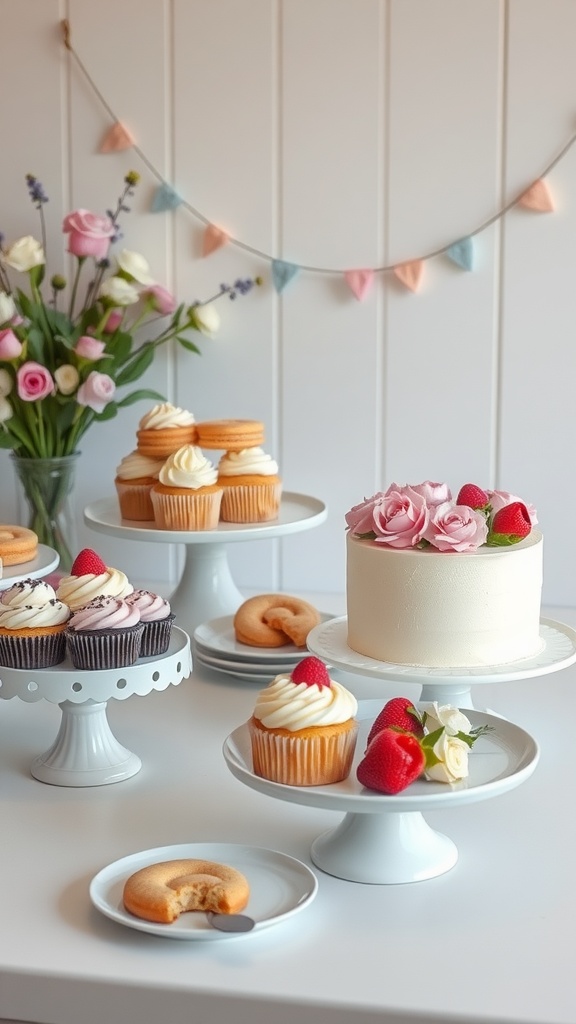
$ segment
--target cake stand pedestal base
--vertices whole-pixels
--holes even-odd
[[[224,615],[233,615],[245,599],[234,582],[229,565],[227,545],[215,542],[210,544],[186,545],[185,563],[181,578],[170,599],[172,610],[179,620],[194,628],[201,623]]]
[[[56,739],[48,751],[34,760],[31,767],[31,774],[38,780],[48,784],[72,787],[97,786],[119,782],[136,774],[142,766],[140,758],[123,747],[115,738],[108,723],[106,712],[107,702],[88,701],[78,705],[67,701],[61,702],[62,719]]]
[[[315,865],[327,873],[346,880],[376,884],[395,884],[421,881],[448,872],[456,863],[459,854],[453,841],[430,827],[419,811],[376,814],[347,813],[338,827],[316,838],[311,848],[311,858]]]

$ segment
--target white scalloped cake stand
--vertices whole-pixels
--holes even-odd
[[[35,579],[44,577],[57,568],[59,561],[59,555],[55,550],[43,544],[38,544],[37,556],[28,562],[10,566],[4,566],[2,577],[0,581],[0,590],[7,589],[20,580],[26,578]]]
[[[349,777],[342,782],[327,786],[299,787],[275,783],[254,774],[248,725],[241,726],[228,737],[223,746],[224,757],[232,774],[247,786],[270,797],[306,806],[346,812],[340,824],[317,838],[311,846],[311,859],[322,871],[347,880],[376,884],[398,884],[425,880],[447,872],[456,864],[458,848],[450,838],[431,829],[421,812],[454,808],[498,796],[520,785],[533,773],[539,757],[538,744],[527,732],[508,721],[477,711],[468,712],[472,726],[490,725],[493,730],[477,740],[469,756],[470,777],[454,786],[420,779],[400,793],[390,796],[364,789],[356,779],[356,767],[363,754],[370,725],[383,706],[380,700],[359,701],[358,715],[359,731],[354,763]]]
[[[307,645],[312,653],[328,662],[335,668],[388,681],[402,681],[422,684],[420,700],[452,704],[462,708],[473,708],[471,688],[476,685],[510,681],[540,676],[561,670],[576,662],[576,630],[565,624],[544,618],[540,621],[540,633],[544,647],[537,656],[508,664],[470,668],[432,668],[402,665],[374,660],[352,650],[347,643],[347,617],[343,616],[318,625],[308,634]]]
[[[114,669],[89,671],[76,669],[68,659],[53,668],[33,670],[12,669],[0,666],[0,698],[9,699],[16,697],[28,702],[44,699],[60,706],[62,713],[60,728],[52,746],[32,763],[31,774],[40,781],[54,785],[73,787],[97,786],[118,782],[136,775],[142,765],[140,758],[120,744],[111,731],[106,714],[107,701],[112,698],[123,700],[134,694],[143,695],[178,684],[191,673],[192,666],[189,636],[181,629],[173,626],[169,648],[164,655],[141,659],[132,666]]]
[[[96,531],[130,540],[184,544],[186,548],[185,564],[180,581],[170,599],[172,609],[191,634],[200,623],[222,616],[233,614],[244,600],[231,575],[227,549],[229,543],[280,537],[310,529],[323,523],[327,517],[327,507],[318,499],[297,493],[287,492],[283,494],[278,518],[267,523],[247,524],[220,523],[215,530],[190,532],[160,530],[152,523],[136,523],[121,519],[117,498],[101,499],[90,504],[84,509],[84,521]]]

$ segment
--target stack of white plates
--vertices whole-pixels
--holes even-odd
[[[233,625],[233,615],[213,619],[198,626],[193,633],[194,646],[193,657],[194,662],[217,672],[234,676],[247,681],[263,684],[274,676],[285,671],[289,672],[295,664],[308,654],[308,650],[291,645],[275,648],[264,648],[250,647],[236,640]],[[322,620],[326,621],[333,616],[322,614]]]

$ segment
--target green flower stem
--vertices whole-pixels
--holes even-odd
[[[83,265],[85,261],[86,257],[77,257],[78,263],[74,279],[71,295],[69,309],[69,318],[72,319],[80,277]]]
[[[73,559],[65,524],[61,519],[63,504],[71,493],[74,481],[75,458],[59,464],[59,460],[31,458],[18,458],[15,462],[16,469],[29,509],[28,527],[37,533],[40,542],[56,550],[60,557],[60,568],[69,572]]]

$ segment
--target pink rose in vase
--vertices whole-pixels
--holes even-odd
[[[110,217],[97,215],[83,209],[79,209],[68,215],[63,222],[63,233],[69,234],[68,251],[79,258],[90,256],[97,260],[103,259],[107,255],[111,239],[116,231]]]
[[[7,361],[19,357],[22,351],[22,345],[19,339],[11,329],[9,328],[0,331],[0,359]]]
[[[87,406],[97,413],[101,413],[107,405],[112,399],[116,389],[116,385],[109,375],[100,373],[96,371],[92,371],[84,382],[79,388],[76,397],[78,404],[82,406]]]
[[[21,365],[17,372],[17,392],[20,400],[32,402],[43,399],[55,391],[55,383],[49,371],[42,365],[31,360]]]
[[[424,535],[424,539],[437,549],[444,552],[455,551],[462,552],[473,551],[486,542],[488,530],[485,518],[482,514],[464,505],[455,505],[449,502],[445,502],[433,510],[429,523]]]

